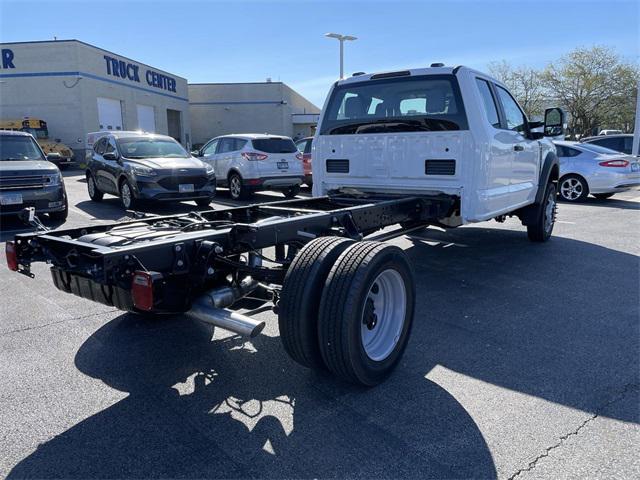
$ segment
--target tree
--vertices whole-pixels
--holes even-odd
[[[619,128],[627,131],[631,129],[634,121],[637,90],[638,66],[630,64],[623,63],[613,49],[603,46],[595,46],[591,48],[578,48],[547,66],[540,76],[548,95],[557,99],[569,115],[568,132],[573,135],[590,135],[600,128]]]
[[[520,105],[525,111],[529,117],[540,116],[544,113],[545,103],[543,87],[540,72],[530,67],[524,66],[514,67],[504,60],[501,62],[493,62],[489,64],[489,70],[493,76],[505,84]]]

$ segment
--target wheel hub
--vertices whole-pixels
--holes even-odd
[[[365,305],[365,310],[363,316],[363,323],[367,328],[369,330],[373,330],[377,324],[378,320],[375,310],[375,306],[373,300],[370,298],[368,298]]]

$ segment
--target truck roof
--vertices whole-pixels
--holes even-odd
[[[502,82],[484,73],[465,66],[440,66],[438,67],[410,68],[408,69],[392,71],[385,71],[359,74],[337,81],[336,85],[364,82],[365,81],[389,78],[406,77],[426,75],[449,74],[455,74],[459,71],[469,71],[490,79],[496,83],[502,85]]]

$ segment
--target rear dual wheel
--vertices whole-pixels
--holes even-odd
[[[323,238],[312,241],[303,248],[292,264],[285,280],[280,303],[280,329],[285,349],[298,363],[311,368],[326,368],[340,378],[349,382],[372,387],[384,380],[394,369],[406,348],[414,313],[415,289],[412,270],[403,251],[397,247],[377,242],[353,242],[349,240]],[[314,257],[318,264],[314,268]]]

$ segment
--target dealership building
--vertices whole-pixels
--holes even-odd
[[[77,40],[0,43],[0,120],[18,120],[27,117],[46,121],[50,138],[59,140],[73,149],[77,160],[85,157],[86,133],[102,130],[141,130],[170,135],[188,148],[217,135],[228,133],[264,132],[292,136],[312,135],[320,110],[282,82],[215,84],[191,84],[183,77]]]

